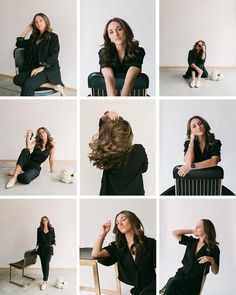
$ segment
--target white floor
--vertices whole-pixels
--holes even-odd
[[[200,79],[202,86],[199,88],[190,88],[189,84],[189,80],[182,77],[185,74],[186,70],[185,68],[180,68],[176,69],[176,68],[171,69],[160,69],[160,95],[163,96],[236,96],[236,68],[228,68],[220,69],[224,75],[224,79],[220,81],[212,81],[207,78]],[[212,69],[208,69],[208,72],[211,73]]]
[[[16,183],[14,187],[10,189],[6,189],[5,186],[10,178],[6,173],[14,169],[14,162],[4,162],[0,161],[0,195],[76,195],[76,183],[70,184],[66,184],[59,181],[58,178],[62,169],[68,167],[72,167],[76,172],[76,166],[75,162],[70,163],[66,162],[65,163],[61,162],[55,165],[56,169],[56,173],[50,173],[48,167],[43,166],[40,175],[34,180],[30,184],[26,185],[18,183]]]
[[[0,269],[0,294],[3,295],[13,294],[18,295],[24,294],[31,295],[35,295],[45,293],[43,294],[52,295],[60,294],[67,295],[77,295],[76,270],[72,269],[51,269],[50,272],[49,280],[47,289],[43,291],[40,290],[40,286],[42,283],[42,275],[40,269],[33,269],[27,268],[25,273],[30,276],[36,278],[36,281],[33,281],[29,286],[25,287],[20,287],[9,282],[9,269]],[[55,281],[60,278],[64,278],[62,279],[68,282],[67,286],[63,289],[59,289],[55,287]],[[27,278],[22,279],[21,275],[18,275],[20,272],[14,269],[14,275],[13,279],[20,282],[24,283]]]

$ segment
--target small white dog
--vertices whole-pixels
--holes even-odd
[[[59,181],[63,182],[64,183],[75,183],[76,176],[75,172],[73,168],[64,168],[62,172],[60,173],[59,177]]]
[[[217,70],[213,70],[210,75],[210,77],[209,75],[210,80],[214,81],[218,81],[222,80],[224,76],[220,71],[221,70],[215,69]]]
[[[58,278],[55,283],[55,287],[59,289],[64,289],[68,284],[69,283],[62,278]]]

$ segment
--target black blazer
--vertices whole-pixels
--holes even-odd
[[[37,251],[40,256],[40,253],[47,251],[51,251],[51,252],[53,256],[53,249],[52,245],[55,245],[56,241],[55,240],[55,232],[53,227],[50,228],[48,233],[46,235],[40,227],[37,230],[37,239],[38,251]]]
[[[58,85],[56,84],[64,85],[61,80],[60,68],[58,60],[59,51],[60,49],[58,36],[54,33],[49,33],[49,38],[43,40],[38,44],[39,48],[38,54],[39,66],[45,66],[45,72],[47,76],[49,81],[53,84]],[[25,55],[23,67],[22,72],[32,71],[32,61],[33,57],[32,53],[33,41],[33,36],[31,35],[29,39],[25,40],[22,36],[17,38],[16,47],[19,48],[25,48]]]

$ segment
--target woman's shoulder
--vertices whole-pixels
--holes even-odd
[[[149,237],[145,237],[145,242],[151,245],[154,245],[155,247],[156,243],[156,239]]]
[[[139,152],[143,151],[142,152],[144,151],[145,153],[145,149],[143,145],[141,144],[134,144],[133,147],[133,149],[131,150],[136,151],[141,151]]]

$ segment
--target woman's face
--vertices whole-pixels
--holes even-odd
[[[204,44],[200,41],[196,44],[196,48],[199,50],[202,49],[203,45]]]
[[[45,130],[43,129],[39,129],[38,134],[39,138],[42,140],[47,140],[47,134]]]
[[[46,23],[42,17],[38,15],[38,16],[35,17],[35,24],[36,28],[41,32],[39,33],[43,33],[45,31],[46,27]]]
[[[107,31],[110,41],[116,45],[122,45],[126,43],[126,35],[124,30],[120,23],[115,21],[112,21],[108,26]]]
[[[200,119],[196,118],[193,118],[190,123],[190,127],[191,133],[195,135],[196,136],[200,136],[205,135],[205,127],[203,123]]]
[[[48,219],[44,217],[42,221],[43,226],[44,225],[48,225]]]
[[[116,224],[118,229],[122,234],[126,234],[126,233],[134,231],[133,230],[133,228],[129,220],[125,214],[119,214],[116,219]]]
[[[205,235],[204,227],[203,222],[201,219],[197,224],[195,228],[195,230],[194,235],[198,237],[201,237]]]

